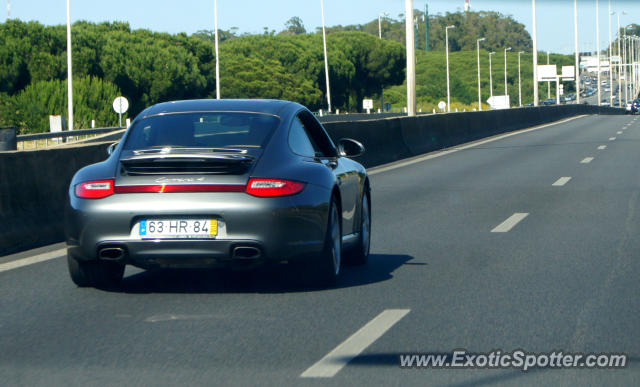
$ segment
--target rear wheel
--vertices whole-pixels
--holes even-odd
[[[67,260],[70,277],[75,284],[80,287],[114,288],[119,285],[124,275],[125,265],[116,262],[94,261],[82,261],[75,258],[67,253]]]
[[[365,192],[362,198],[359,236],[357,245],[349,255],[348,258],[349,263],[356,265],[363,265],[367,263],[370,249],[371,229],[371,223],[370,200],[369,194]]]
[[[329,210],[328,222],[326,235],[324,249],[313,265],[311,274],[318,283],[318,284],[330,286],[335,284],[340,273],[342,254],[342,237],[340,217],[337,202],[334,196],[331,202]]]

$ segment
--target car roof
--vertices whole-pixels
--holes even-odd
[[[160,103],[152,106],[140,113],[140,118],[161,114],[174,113],[213,111],[228,111],[265,113],[280,116],[286,111],[302,109],[303,106],[293,102],[281,100],[253,99],[223,99],[219,100],[213,99],[200,99],[198,100],[185,100]]]

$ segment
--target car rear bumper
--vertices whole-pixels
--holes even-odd
[[[111,259],[146,268],[159,266],[170,267],[206,267],[285,260],[302,259],[321,252],[326,233],[328,192],[318,186],[307,186],[303,192],[297,195],[277,198],[257,198],[244,193],[134,194],[120,194],[97,200],[82,200],[72,196],[65,221],[69,254],[79,260]],[[167,218],[204,217],[218,219],[221,226],[216,239],[143,239],[138,235],[136,225],[142,219]],[[122,255],[114,254],[101,257],[101,251],[106,248],[122,249]]]

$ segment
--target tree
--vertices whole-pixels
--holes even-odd
[[[300,17],[294,16],[288,20],[285,24],[286,29],[279,34],[286,35],[297,35],[306,34],[306,30]]]

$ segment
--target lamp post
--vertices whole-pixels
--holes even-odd
[[[481,82],[480,61],[480,42],[486,40],[486,38],[480,38],[482,39],[477,39],[477,69],[478,97],[478,111],[482,111],[481,90]]]
[[[405,15],[406,65],[407,93],[407,110],[408,116],[415,116],[416,112],[416,76],[415,67],[416,63],[414,37],[413,18],[413,0],[405,0]]]
[[[215,44],[216,68],[216,99],[221,99],[220,88],[220,77],[219,54],[219,46],[218,23],[218,13],[217,0],[214,0],[214,12]]]
[[[329,71],[327,54],[326,33],[325,27],[324,6],[324,0],[320,0],[321,6],[322,23],[323,39],[324,57],[325,67],[326,89],[327,93],[327,97],[328,113],[331,113],[331,99],[330,88]]]
[[[551,98],[550,89],[550,81],[547,81],[548,97],[549,100]],[[547,65],[551,64],[550,63],[550,54],[547,50]]]
[[[613,13],[611,9],[611,0],[608,0],[608,9],[609,13],[608,20],[608,33],[609,41],[608,45],[609,67],[609,101],[610,107],[613,107],[613,95],[612,72],[612,39],[611,26],[612,22],[611,21],[611,17]]]
[[[73,98],[72,75],[72,50],[71,33],[70,10],[70,0],[67,0],[66,4],[67,16],[67,56],[68,96],[68,130],[71,131],[73,130]]]
[[[599,106],[601,103],[601,70],[600,47],[600,36],[599,13],[599,0],[596,0],[596,34],[597,56],[597,105]]]
[[[509,47],[504,50],[504,65],[505,63],[504,69],[504,73],[505,85],[504,83],[505,89],[505,97],[508,96],[508,90],[507,85],[508,87],[507,80],[508,82],[507,73],[507,51],[509,51],[513,48]]]
[[[447,112],[450,112],[450,80],[449,59],[449,51],[448,30],[456,27],[454,26],[456,25],[445,26],[446,53],[446,64],[447,86]]]
[[[622,54],[621,47],[620,23],[620,12],[617,15],[617,42],[618,64],[618,98],[620,107],[624,107],[622,100],[622,82],[621,75],[623,72]],[[622,15],[626,15],[626,11],[622,11]]]
[[[538,63],[537,40],[537,33],[536,10],[536,0],[532,0],[532,16],[533,20],[532,31],[532,36],[533,44],[532,48],[533,60],[533,70],[534,102],[534,106],[539,106],[538,69]]]
[[[578,13],[577,0],[574,0],[574,21],[575,53],[575,72],[574,72],[576,79],[576,103],[580,105],[580,76],[579,57],[578,34]]]
[[[381,22],[383,17],[387,17],[389,14],[386,12],[379,14],[379,39],[382,39],[381,28]]]
[[[493,89],[492,72],[492,55],[494,55],[497,53],[495,52],[490,52],[489,55],[489,64],[490,82],[490,96],[493,97]]]
[[[522,107],[522,97],[521,78],[521,54],[525,53],[523,52],[525,51],[522,51],[518,52],[518,80],[519,100],[519,107]]]

